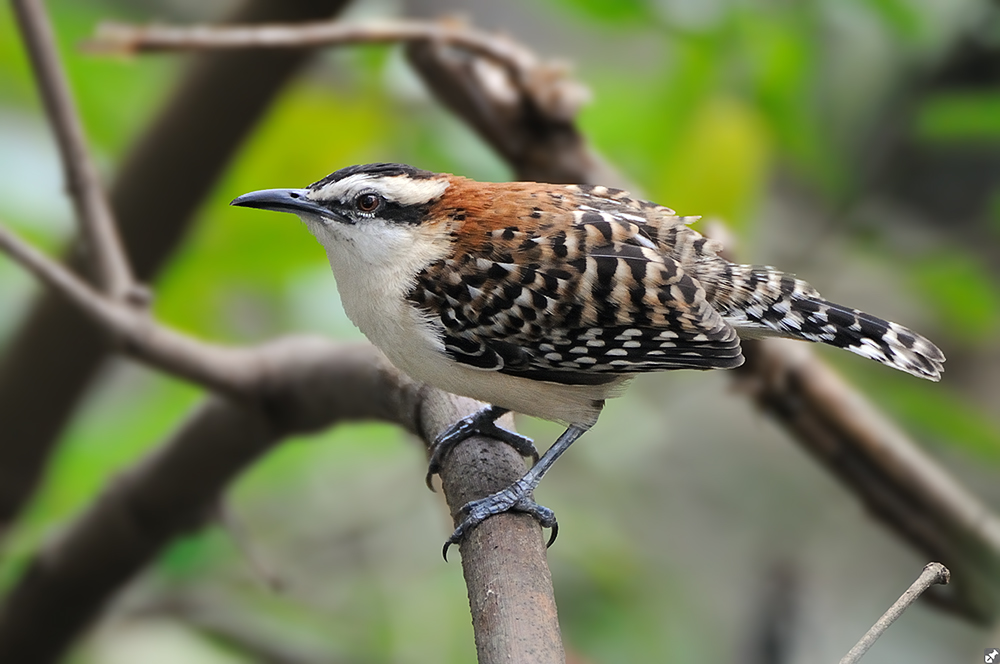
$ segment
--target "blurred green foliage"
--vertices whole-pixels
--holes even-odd
[[[590,19],[612,26],[627,27],[655,20],[655,12],[650,3],[643,0],[552,0],[566,11],[577,13]]]
[[[993,344],[1000,327],[1000,292],[995,288],[993,276],[982,260],[957,249],[941,248],[933,254],[916,261],[910,268],[915,287],[935,303],[943,322],[952,327],[956,339],[967,344]]]
[[[928,100],[920,110],[916,123],[916,131],[919,138],[931,142],[980,141],[1000,141],[1000,93],[990,93],[958,93],[940,94]]]
[[[608,43],[565,54],[595,94],[579,121],[597,147],[651,197],[684,213],[722,218],[738,233],[750,261],[775,173],[790,173],[835,210],[849,201],[859,185],[853,157],[875,111],[892,96],[901,73],[934,58],[982,3],[867,0],[712,2],[554,0],[541,7],[518,6],[508,33],[532,17],[607,37]],[[262,612],[281,625],[289,639],[315,642],[346,662],[466,662],[474,654],[458,568],[437,564],[438,544],[448,526],[439,502],[422,490],[422,452],[391,427],[359,424],[284,445],[243,477],[233,492],[237,511],[246,512],[253,541],[296,568],[276,570],[292,578],[290,594],[277,597],[259,589],[234,545],[216,531],[197,534],[172,546],[143,584],[147,596],[189,594]],[[198,226],[156,284],[155,315],[182,330],[225,342],[252,343],[290,332],[314,331],[345,339],[359,336],[340,311],[325,255],[293,218],[227,207],[232,197],[253,189],[307,184],[344,165],[388,159],[485,178],[508,178],[503,166],[469,131],[426,98],[391,48],[362,48],[325,55],[281,96],[204,205]],[[593,522],[577,530],[582,553],[564,552],[558,585],[564,629],[572,645],[594,661],[712,661],[725,656],[700,608],[675,579],[648,581],[649,562],[627,540],[600,536],[610,524]],[[0,583],[8,588],[43,541],[85,507],[115,475],[160,442],[200,399],[200,391],[167,377],[115,362],[65,435],[40,494],[8,540],[0,564]],[[170,19],[173,3],[48,2],[91,143],[109,180],[127,149],[178,79],[185,57],[167,54],[115,60],[81,56],[75,49],[99,21]],[[904,255],[876,241],[875,251],[901,271],[907,297],[919,299],[932,336],[964,354],[996,352],[1000,313],[996,269],[965,245],[922,255]],[[1000,424],[994,408],[948,384],[932,385],[830,354],[916,436],[996,466],[1000,460]],[[50,197],[61,177],[50,144],[40,140],[29,151],[51,157],[18,191],[9,186],[30,155],[0,148],[0,216],[42,247],[57,252],[70,225],[47,208],[34,217],[12,201]],[[946,144],[996,140],[1000,133],[1000,99],[996,94],[934,95],[915,111],[912,131],[919,140]],[[23,118],[44,137],[44,121],[7,3],[0,6],[0,146]],[[3,318],[21,317],[33,287],[4,268]],[[75,657],[81,663],[113,661],[115,635],[100,633]],[[840,226],[848,251],[873,249]],[[204,662],[220,662],[218,651],[205,647]],[[229,648],[226,661],[251,661]]]

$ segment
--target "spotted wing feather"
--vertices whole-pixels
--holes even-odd
[[[730,368],[742,362],[737,333],[708,302],[704,288],[672,257],[663,253],[644,231],[645,219],[641,214],[593,206],[561,210],[558,199],[545,206],[546,214],[537,214],[502,228],[484,229],[477,253],[460,252],[425,269],[409,297],[440,321],[446,351],[455,359],[474,367],[565,383],[591,383],[614,380],[617,375],[685,368]],[[632,209],[612,202],[612,208]]]
[[[697,217],[679,217],[672,210],[652,203],[630,199],[625,192],[597,187],[579,187],[580,192],[589,198],[590,207],[631,219],[640,216],[647,222],[642,225],[642,233],[656,243],[659,250],[671,256],[693,275],[705,289],[709,302],[742,337],[780,336],[822,343],[846,350],[916,376],[936,381],[941,377],[945,356],[931,341],[910,329],[859,310],[826,300],[807,282],[769,266],[733,264],[718,255],[722,248],[719,243],[702,235],[687,225]]]

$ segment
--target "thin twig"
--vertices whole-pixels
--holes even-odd
[[[0,223],[0,249],[45,284],[68,299],[83,313],[120,343],[127,353],[169,373],[223,393],[244,398],[253,396],[261,376],[261,369],[251,351],[209,344],[177,332],[158,323],[145,312],[104,296],[59,263],[43,254]]]
[[[472,28],[455,20],[431,21],[386,19],[369,23],[318,22],[299,24],[255,26],[214,26],[206,25],[181,27],[160,25],[136,26],[110,22],[100,24],[94,37],[83,45],[88,52],[106,54],[128,54],[147,51],[184,51],[209,49],[290,48],[296,49],[365,43],[402,43],[416,41],[432,41],[451,44],[522,69],[530,68],[538,62],[535,55],[512,40]]]
[[[557,117],[562,122],[570,121],[589,96],[584,86],[570,79],[565,64],[543,62],[530,50],[501,34],[493,34],[473,28],[456,20],[427,21],[411,19],[382,20],[363,23],[322,22],[288,25],[242,26],[134,26],[107,22],[99,26],[93,39],[83,45],[87,51],[104,54],[126,54],[155,51],[184,51],[214,49],[296,49],[357,44],[427,44],[456,47],[473,56],[483,56],[474,62],[484,68],[488,62],[497,65],[509,75],[506,82],[503,77],[487,76],[493,87],[505,87],[509,81],[515,89],[510,93],[494,94],[493,106],[499,96],[518,104],[522,97],[532,97],[544,105],[546,114]],[[540,100],[539,91],[544,92],[545,100]]]
[[[41,0],[12,0],[23,38],[35,72],[35,79],[60,150],[68,192],[73,201],[82,234],[92,255],[91,266],[101,289],[116,300],[123,300],[135,293],[135,282],[119,237],[113,215],[86,143],[83,129],[56,48],[52,28]]]
[[[856,664],[888,627],[892,625],[909,606],[929,588],[933,585],[947,585],[950,579],[950,572],[942,563],[933,562],[926,565],[918,578],[870,629],[839,663],[842,664]]]
[[[122,156],[108,195],[125,248],[139,282],[151,283],[187,237],[201,205],[268,108],[311,55],[310,51],[281,51],[205,52],[190,58],[176,84]],[[40,484],[53,451],[113,348],[102,333],[55,291],[45,290],[28,304],[24,318],[9,339],[0,358],[0,420],[4,428],[0,448],[0,538],[21,513]],[[221,21],[240,24],[323,20],[339,12],[349,0],[237,0]],[[75,272],[86,272],[86,238],[78,237],[67,243],[66,264]]]

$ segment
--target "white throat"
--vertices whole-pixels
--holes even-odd
[[[306,219],[307,225],[325,249],[334,274],[345,312],[355,325],[374,343],[385,351],[410,345],[419,339],[441,351],[441,343],[429,324],[406,299],[420,271],[446,254],[450,243],[415,227],[373,220],[364,224],[324,223]]]

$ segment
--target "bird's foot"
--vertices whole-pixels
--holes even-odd
[[[478,434],[497,439],[510,445],[523,457],[531,457],[533,463],[538,461],[539,455],[531,439],[496,425],[495,420],[510,411],[494,406],[488,406],[454,423],[439,434],[431,445],[431,453],[425,480],[429,489],[434,490],[432,481],[433,475],[438,474],[446,457],[459,443],[472,436]]]
[[[471,501],[462,506],[460,513],[465,517],[445,543],[442,551],[443,557],[447,562],[447,554],[451,545],[460,543],[465,536],[483,522],[492,516],[510,511],[524,512],[534,517],[543,528],[551,528],[551,534],[546,546],[552,546],[558,533],[558,524],[554,512],[550,509],[535,503],[531,497],[532,487],[522,479],[500,491],[480,499]]]

